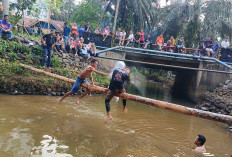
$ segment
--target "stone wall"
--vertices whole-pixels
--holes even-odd
[[[220,60],[224,62],[231,62],[232,64],[232,50],[231,49],[227,49],[221,48],[221,55]]]
[[[222,83],[219,84],[219,87],[218,87],[213,90],[205,92],[206,93],[202,95],[202,101],[197,103],[196,109],[197,108],[206,111],[208,111],[232,116],[232,80],[226,80],[224,84]]]
[[[85,33],[87,32],[83,33],[83,37],[85,42],[83,43],[88,44],[90,42],[94,42],[96,46],[109,47],[111,47],[111,41],[112,37],[111,35],[107,37],[105,41],[103,41],[103,36],[99,34],[91,33]]]

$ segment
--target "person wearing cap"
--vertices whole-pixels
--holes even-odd
[[[43,68],[46,68],[46,64],[49,69],[51,65],[51,61],[52,49],[56,43],[55,30],[51,30],[50,34],[45,34],[41,39],[41,40],[43,47],[44,54],[43,61]],[[47,61],[47,55],[48,57],[48,64]]]

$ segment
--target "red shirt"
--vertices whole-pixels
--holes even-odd
[[[144,41],[145,32],[144,34],[144,32],[140,32],[140,37],[141,35],[140,40],[140,41]]]

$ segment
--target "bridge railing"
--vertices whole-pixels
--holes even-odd
[[[120,52],[130,53],[141,54],[142,51],[143,52],[150,52],[148,53],[142,53],[144,55],[156,56],[160,56],[169,58],[182,59],[196,60],[200,62],[200,61],[209,62],[214,62],[219,64],[229,69],[230,70],[232,70],[232,67],[228,64],[221,61],[215,58],[210,57],[196,56],[184,54],[175,53],[159,51],[157,50],[152,50],[136,48],[120,46],[118,46],[116,47],[110,48],[102,50],[97,53],[99,55],[106,52],[111,51],[122,51]],[[118,59],[112,58],[113,60],[117,60]]]

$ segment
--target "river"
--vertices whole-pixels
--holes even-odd
[[[152,107],[139,103],[128,101],[128,113],[123,113],[121,101],[117,103],[112,101],[111,106],[113,120],[106,124],[104,123],[106,116],[104,102],[105,95],[98,95],[88,96],[83,99],[79,105],[74,104],[76,96],[72,96],[65,99],[61,105],[57,105],[58,97],[27,95],[14,96],[10,95],[0,94],[0,157],[82,157],[178,157],[188,157],[195,156],[193,152],[194,146],[193,141],[198,134],[203,134],[207,140],[205,145],[208,152],[212,154],[216,157],[230,157],[232,154],[232,133],[227,130],[227,126],[221,123],[184,115],[177,113]],[[156,91],[150,83],[145,90],[138,88],[140,90],[134,90],[132,86],[129,91],[150,97],[171,102],[179,102],[189,106],[193,105],[186,101],[182,102],[170,97],[169,92],[165,93],[165,90],[159,85],[155,84]]]

